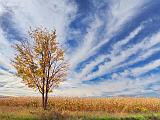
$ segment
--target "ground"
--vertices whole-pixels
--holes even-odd
[[[6,98],[0,98],[0,120],[160,120],[160,99],[156,98],[74,98],[56,97],[50,98],[48,108],[48,110],[44,111],[41,107],[41,98],[35,97],[8,97]]]

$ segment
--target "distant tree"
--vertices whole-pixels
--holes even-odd
[[[19,76],[28,87],[37,90],[41,93],[42,97],[42,106],[45,110],[47,109],[48,99],[48,93],[53,91],[52,90],[55,88],[59,86],[60,82],[64,81],[66,78],[68,65],[66,61],[64,59],[64,52],[57,41],[56,36],[56,31],[50,31],[50,32],[45,28],[37,28],[33,30],[31,29],[30,28],[29,34],[31,41],[26,40],[18,43],[14,44],[14,47],[17,52],[15,57],[13,61],[12,60],[13,65],[17,71],[17,76]]]

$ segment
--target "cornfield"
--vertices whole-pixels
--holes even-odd
[[[124,97],[106,98],[82,98],[56,97],[51,97],[49,100],[49,108],[52,109],[60,111],[104,111],[108,113],[130,113],[149,112],[160,112],[160,99],[158,98],[129,98]],[[39,97],[8,97],[4,98],[0,98],[0,106],[14,106],[33,107],[38,108],[36,107],[41,107],[41,98]]]

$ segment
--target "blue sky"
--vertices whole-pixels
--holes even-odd
[[[14,57],[15,52],[11,46],[13,44],[17,41],[28,38],[27,32],[30,26],[34,28],[35,27],[43,26],[49,29],[56,29],[59,42],[66,50],[66,54],[65,59],[70,61],[70,66],[67,80],[57,89],[51,95],[70,96],[80,96],[84,97],[89,96],[96,97],[119,96],[135,96],[160,97],[160,7],[160,1],[156,0],[155,1],[151,0],[45,0],[1,0],[0,3],[0,78],[0,95],[23,96],[39,95],[38,93],[28,88],[22,83],[20,78],[18,78],[11,73],[16,72],[10,63],[10,60]]]

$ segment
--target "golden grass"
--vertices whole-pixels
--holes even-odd
[[[73,111],[71,112],[78,111],[86,111],[90,112],[95,111],[102,111],[108,113],[137,113],[156,112],[160,112],[160,99],[158,98],[127,98],[123,97],[107,98],[79,98],[59,97],[52,97],[50,98],[49,99],[49,108],[54,110],[61,111]],[[32,107],[39,108],[41,105],[41,98],[39,97],[9,97],[5,98],[0,98],[0,106],[8,106],[12,107],[16,106],[28,107]]]

